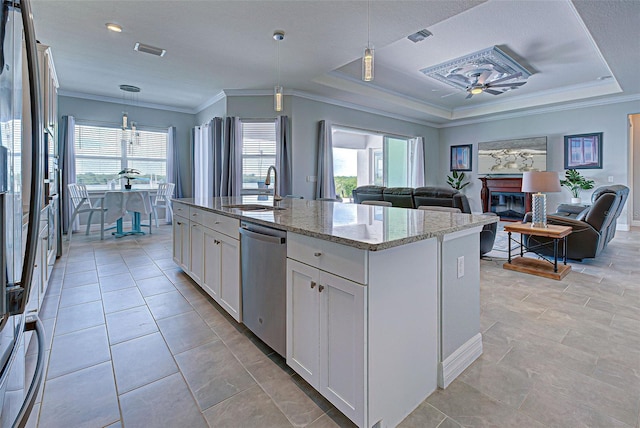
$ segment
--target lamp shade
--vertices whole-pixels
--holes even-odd
[[[560,192],[561,188],[558,173],[554,171],[533,171],[529,172],[524,172],[522,179],[522,192],[532,193],[541,192]]]

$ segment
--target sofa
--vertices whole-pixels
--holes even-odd
[[[466,196],[456,190],[442,187],[421,187],[417,188],[403,187],[386,187],[373,185],[359,186],[351,192],[355,203],[361,203],[367,200],[384,201],[391,202],[393,206],[407,208],[417,208],[424,205],[433,206],[441,206],[459,208],[462,213],[472,213]]]
[[[629,194],[629,188],[623,185],[611,185],[597,188],[592,194],[591,205],[586,207],[566,204],[560,205],[556,212],[547,216],[547,224],[571,226],[573,230],[567,238],[567,259],[580,260],[587,258],[595,258],[606,248],[608,243],[614,238],[616,229],[617,219],[621,213]],[[524,235],[523,244],[528,247],[543,245],[535,251],[548,256],[553,256],[552,239]],[[531,221],[532,213],[527,213],[523,221],[527,222]],[[561,254],[563,250],[563,245],[561,241],[558,247]]]
[[[417,208],[421,206],[437,206],[458,208],[463,213],[470,214],[471,210],[470,205],[466,196],[458,191],[450,188],[431,186],[415,188],[405,187],[387,187],[370,185],[356,187],[352,192],[353,199],[355,203],[361,203],[364,201],[384,201],[391,202],[393,207],[412,208]],[[483,227],[480,236],[480,254],[481,256],[491,251],[494,244],[497,231],[497,223],[492,223]],[[493,213],[484,213],[487,215],[496,215]]]

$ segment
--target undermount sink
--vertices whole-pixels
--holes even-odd
[[[287,208],[280,207],[276,207],[268,205],[252,204],[232,204],[230,205],[223,205],[222,208],[234,208],[239,209],[243,211],[275,211],[284,210]]]

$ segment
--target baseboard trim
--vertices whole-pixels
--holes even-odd
[[[454,380],[481,355],[483,351],[482,342],[482,336],[480,332],[469,340],[442,362],[439,363],[438,370],[438,386],[443,389],[447,387]]]

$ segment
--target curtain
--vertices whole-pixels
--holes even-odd
[[[281,196],[292,194],[292,183],[291,146],[289,126],[289,118],[286,116],[279,116],[276,121],[276,168],[279,173],[278,182],[279,187],[278,192]]]
[[[222,170],[222,153],[224,130],[224,123],[223,119],[219,117],[215,117],[210,123],[210,129],[212,157],[212,167],[213,187],[211,196],[216,197],[221,196]]]
[[[333,170],[333,160],[331,130],[331,125],[324,120],[319,122],[317,165],[317,177],[315,198],[336,198],[335,184]]]
[[[240,161],[241,161],[242,146],[241,129],[241,123],[238,117],[226,117],[225,122],[222,148],[221,171],[221,179],[220,196],[240,196],[242,182]]]
[[[425,168],[424,145],[424,137],[417,137],[410,140],[411,166],[410,183],[410,187],[421,187],[425,185]]]
[[[172,126],[167,129],[167,183],[175,183],[174,193],[174,197],[179,198],[183,196],[182,184],[180,176],[180,171],[178,150],[176,142],[176,127]],[[167,224],[172,224],[171,212],[167,209],[165,213],[165,217]]]
[[[72,230],[78,230],[79,226],[79,218],[74,219],[74,223],[70,228],[69,221],[74,209],[68,190],[68,184],[76,183],[75,146],[75,120],[73,116],[62,116],[59,133],[59,140],[61,157],[60,167],[62,171],[62,178],[61,189],[62,193],[61,208],[62,229],[65,234]]]
[[[193,195],[197,200],[204,201],[213,194],[212,188],[213,186],[213,172],[212,168],[213,158],[210,127],[210,122],[194,128],[194,153],[193,166],[194,188]]]

